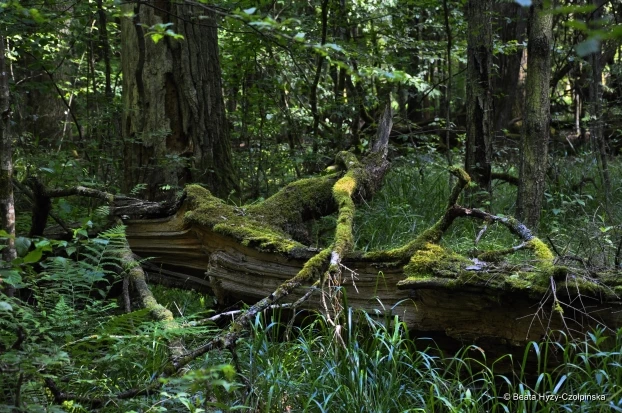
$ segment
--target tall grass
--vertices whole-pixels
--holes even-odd
[[[348,310],[342,330],[337,330],[320,315],[314,315],[305,327],[295,329],[293,339],[283,341],[282,325],[274,319],[266,324],[261,316],[255,322],[252,338],[247,341],[248,365],[244,366],[244,379],[250,391],[245,404],[251,411],[270,412],[502,412],[599,412],[622,411],[622,329],[614,336],[606,336],[601,329],[591,333],[586,340],[578,343],[567,341],[557,342],[531,343],[525,348],[522,360],[508,355],[494,361],[472,357],[473,353],[480,354],[481,350],[474,346],[465,348],[452,357],[443,357],[441,351],[428,340],[410,341],[406,326],[395,318],[379,320],[365,313]],[[534,352],[538,367],[534,373],[527,362]],[[498,366],[512,365],[512,371],[498,372]],[[557,367],[551,367],[553,356],[564,362]],[[335,337],[340,333],[344,341]]]
[[[612,193],[610,199],[606,201],[598,171],[588,154],[578,157],[557,159],[549,169],[540,227],[536,229],[540,237],[553,243],[560,254],[581,256],[594,265],[612,265],[622,236],[622,163],[618,161],[611,162],[609,168],[612,184]],[[387,175],[382,189],[371,202],[358,208],[356,218],[356,247],[364,251],[382,249],[402,245],[433,224],[444,212],[449,191],[449,177],[444,159],[428,156],[417,161],[403,162],[396,164]],[[474,241],[482,226],[480,221],[458,219],[444,236],[443,243],[460,252],[467,252],[475,247]],[[493,185],[493,198],[489,210],[496,214],[515,215],[516,187],[496,180]],[[477,248],[488,249],[513,245],[517,240],[503,228],[492,227],[488,229]],[[512,174],[519,175],[516,169],[508,169]]]

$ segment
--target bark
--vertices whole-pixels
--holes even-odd
[[[1,218],[0,228],[7,232],[10,236],[2,247],[2,259],[6,262],[10,262],[17,257],[14,243],[15,229],[15,213],[12,180],[13,169],[12,158],[12,147],[10,129],[10,124],[11,114],[9,96],[9,86],[8,82],[9,76],[6,65],[5,56],[5,37],[0,35],[0,220]],[[12,288],[6,290],[10,295],[12,292]],[[2,280],[0,277],[0,284]]]
[[[489,192],[491,191],[491,169],[493,118],[492,69],[492,28],[491,24],[492,0],[470,0],[467,5],[468,34],[467,39],[467,95],[466,99],[467,115],[467,132],[465,168],[467,172],[480,189]]]
[[[320,82],[325,60],[325,56],[318,53],[315,73],[311,87],[310,94],[310,104],[313,117],[313,133],[314,139],[313,148],[313,152],[317,154],[320,136],[319,132],[320,120],[320,116],[317,104],[317,95],[318,87]],[[321,6],[321,37],[320,44],[322,45],[326,44],[328,21],[328,0],[323,0]]]
[[[221,80],[221,71],[218,52],[217,21],[209,10],[199,5],[164,1],[127,3],[123,11],[135,14],[133,18],[121,19],[122,43],[122,57],[124,97],[123,134],[125,141],[124,161],[126,174],[124,191],[128,192],[138,184],[147,184],[148,199],[161,199],[167,196],[160,189],[166,185],[177,189],[190,181],[205,183],[215,194],[225,197],[238,188],[232,161],[228,126],[226,122]],[[155,25],[172,23],[171,30],[183,36],[183,41],[166,37],[155,43],[148,34],[148,28]]]
[[[419,334],[442,335],[458,342],[472,340],[493,358],[523,347],[528,341],[540,339],[554,329],[562,329],[571,334],[579,334],[598,324],[613,327],[622,323],[619,296],[622,292],[622,278],[619,271],[595,271],[558,265],[551,251],[522,223],[514,219],[456,205],[461,194],[471,179],[460,167],[449,168],[457,179],[444,212],[437,222],[403,247],[392,250],[362,254],[353,250],[353,215],[357,200],[371,196],[387,169],[386,150],[391,123],[391,111],[389,105],[385,110],[373,152],[360,161],[352,153],[340,153],[337,164],[343,169],[330,175],[294,182],[265,202],[247,208],[229,206],[200,186],[189,185],[181,204],[172,216],[154,219],[125,219],[127,239],[133,253],[152,257],[157,264],[208,279],[219,301],[245,299],[257,302],[234,320],[230,328],[205,344],[183,352],[180,346],[170,343],[171,353],[158,378],[170,377],[201,356],[214,349],[235,349],[237,341],[244,336],[255,316],[260,312],[278,305],[290,308],[327,311],[326,299],[310,300],[311,295],[325,283],[335,286],[335,277],[349,306],[389,317],[397,316]],[[501,250],[480,252],[470,259],[442,248],[440,244],[443,235],[457,218],[479,219],[488,225],[501,224],[520,240],[520,244]],[[280,216],[300,221],[331,212],[338,213],[334,241],[321,251],[297,242],[284,229]],[[120,252],[141,300],[157,319],[171,322],[170,315],[154,302],[145,283],[145,274],[128,248]],[[162,381],[154,380],[149,384],[113,395],[110,400],[134,397],[156,389]],[[57,401],[80,400],[80,396],[64,392],[53,381],[46,384]],[[522,264],[504,262],[503,257],[519,250],[531,251],[533,258]],[[327,188],[334,199],[333,206],[320,208],[326,201],[324,195],[316,196]],[[72,190],[49,190],[48,193],[76,193]],[[114,201],[108,194],[89,194]],[[91,404],[103,404],[108,400],[92,399]],[[146,215],[138,205],[133,208],[135,213]],[[291,304],[281,303],[288,298]]]
[[[451,117],[452,84],[453,71],[452,70],[452,43],[453,41],[452,32],[449,19],[450,12],[448,6],[447,0],[443,0],[444,19],[446,36],[447,36],[446,54],[447,64],[447,79],[445,91],[445,145],[447,149],[446,154],[446,159],[449,166],[453,163],[452,159],[450,141]]]
[[[543,0],[537,0],[532,3],[529,14],[527,72],[525,90],[525,104],[523,128],[521,136],[521,150],[519,176],[520,184],[518,189],[517,210],[517,217],[526,223],[530,227],[537,230],[539,222],[545,186],[545,181],[548,159],[548,144],[550,132],[550,94],[549,90],[552,35],[552,15],[546,11]]]
[[[606,211],[611,218],[611,212],[610,207],[612,186],[608,166],[607,152],[604,134],[603,122],[602,93],[603,58],[602,45],[599,43],[597,51],[588,56],[588,60],[591,70],[587,105],[590,115],[591,120],[589,126],[591,143],[593,151],[596,155],[597,160],[600,166],[600,171],[606,202]],[[596,8],[591,19],[599,24],[602,17],[602,10],[603,0],[595,0],[593,3]]]
[[[521,91],[519,75],[523,48],[519,46],[517,51],[509,53],[499,53],[494,59],[494,63],[497,68],[493,77],[494,103],[494,132],[498,133],[508,127],[510,120],[521,116],[523,97]],[[494,22],[495,32],[500,33],[500,42],[507,43],[515,39],[519,44],[524,42],[527,19],[525,8],[516,3],[502,2],[495,2],[493,7],[497,14]]]
[[[105,84],[104,88],[106,97],[111,98],[112,96],[112,83],[111,78],[112,74],[110,45],[108,39],[107,17],[106,12],[103,7],[103,0],[97,0],[98,27],[99,35],[99,47],[101,50],[101,54],[104,61],[105,73]]]

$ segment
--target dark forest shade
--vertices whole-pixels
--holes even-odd
[[[467,112],[466,133],[467,137],[466,150],[465,169],[475,182],[482,190],[490,191],[493,123],[493,98],[491,77],[492,69],[492,24],[491,20],[492,6],[492,0],[470,0],[467,5],[467,11],[466,15],[468,24],[466,107]]]

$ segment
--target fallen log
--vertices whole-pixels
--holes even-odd
[[[349,152],[339,153],[330,174],[294,182],[263,202],[245,207],[228,205],[200,186],[188,185],[181,199],[165,204],[151,203],[83,188],[41,191],[44,197],[79,195],[96,197],[110,202],[113,213],[123,218],[130,249],[123,255],[142,306],[149,308],[158,319],[171,321],[152,298],[133,253],[164,269],[156,275],[174,274],[176,284],[184,281],[181,273],[188,273],[188,282],[201,285],[207,282],[221,303],[241,299],[256,303],[236,318],[228,329],[203,345],[184,352],[180,343],[170,342],[170,357],[160,374],[159,379],[176,374],[193,360],[211,350],[226,348],[234,350],[236,343],[258,313],[289,300],[290,307],[324,311],[330,323],[338,324],[343,304],[390,320],[397,316],[419,335],[442,336],[461,342],[477,345],[493,359],[533,340],[538,341],[555,330],[563,330],[571,337],[578,337],[594,326],[601,325],[612,329],[622,326],[622,275],[621,271],[572,267],[557,257],[526,227],[517,220],[458,205],[459,197],[471,178],[459,167],[449,168],[457,179],[444,212],[436,223],[401,248],[364,254],[353,250],[353,217],[357,201],[374,195],[387,169],[386,147],[391,126],[391,110],[387,106],[372,152],[361,161]],[[488,251],[467,258],[441,247],[442,236],[457,218],[480,219],[488,225],[502,225],[520,240],[520,244],[497,251]],[[333,243],[322,249],[310,247],[307,241],[306,222],[333,213],[338,215]],[[154,389],[153,383],[114,395],[119,399],[133,397]],[[505,257],[520,250],[530,251],[533,257],[516,264],[508,263]],[[59,401],[71,398],[50,382],[49,387]],[[312,291],[322,291],[311,300]]]
[[[507,344],[520,346],[531,340],[538,340],[553,330],[565,330],[574,336],[598,324],[614,328],[622,326],[622,274],[616,270],[591,272],[585,269],[559,265],[546,246],[517,221],[506,217],[497,217],[478,210],[465,209],[451,202],[445,214],[437,224],[402,249],[365,255],[353,252],[343,255],[340,264],[344,274],[341,282],[350,306],[381,315],[397,315],[413,329],[420,332],[441,333],[458,340],[495,345]],[[128,240],[133,252],[170,268],[182,269],[195,276],[202,274],[209,279],[219,300],[245,300],[251,302],[267,297],[300,272],[306,262],[319,252],[285,236],[243,238],[258,228],[251,222],[246,229],[241,221],[226,228],[229,207],[221,203],[222,211],[214,209],[215,199],[203,188],[191,186],[187,188],[186,199],[175,215],[167,218],[126,220]],[[503,224],[521,239],[521,245],[469,259],[442,248],[438,243],[453,220],[460,217],[470,217]],[[511,265],[501,261],[504,255],[520,249],[532,250],[535,258],[520,265]],[[298,300],[316,279],[309,279],[305,285],[289,293],[289,299]],[[321,309],[320,300],[309,300],[305,304],[308,309]],[[209,218],[197,218],[203,212],[211,214]]]

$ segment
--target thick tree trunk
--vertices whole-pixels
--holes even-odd
[[[550,132],[550,73],[552,30],[552,16],[545,8],[543,0],[537,0],[531,4],[529,17],[527,71],[525,90],[525,100],[524,123],[521,139],[521,151],[519,183],[517,205],[517,216],[528,226],[537,230],[539,222],[545,186],[545,178],[548,160],[548,144]]]
[[[492,28],[491,24],[492,0],[469,0],[467,6],[468,35],[467,56],[467,95],[466,99],[467,115],[467,134],[465,167],[466,171],[482,190],[490,192],[493,121],[493,100],[491,76],[492,72]]]
[[[12,148],[10,132],[10,119],[11,115],[10,108],[8,80],[9,76],[6,65],[5,56],[5,40],[4,36],[0,36],[0,220],[0,228],[7,232],[10,236],[6,241],[6,245],[0,245],[2,252],[2,260],[9,262],[16,258],[16,252],[14,243],[15,229],[15,213],[12,180],[13,167],[12,160]],[[9,295],[13,292],[10,286],[6,291]]]
[[[124,6],[124,11],[135,14],[133,19],[123,17],[121,25],[124,100],[123,133],[125,141],[125,189],[126,193],[139,184],[147,184],[147,196],[151,199],[167,197],[159,190],[164,186],[179,188],[189,182],[203,182],[217,195],[225,197],[238,186],[232,164],[228,126],[226,122],[218,51],[217,22],[208,10],[202,6],[166,1],[130,3]],[[168,35],[156,43],[148,35],[150,27],[170,23],[169,29],[185,38],[176,40]]]

